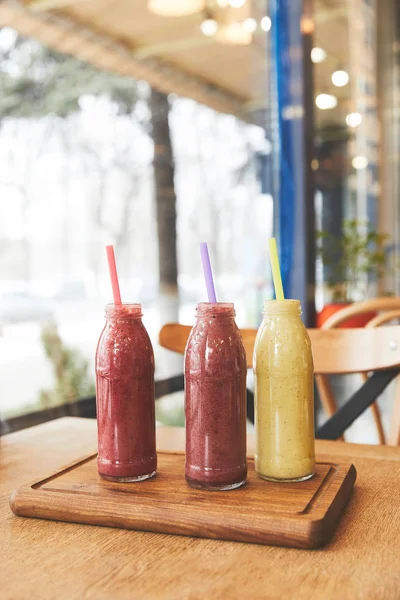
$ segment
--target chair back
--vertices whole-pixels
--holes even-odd
[[[314,361],[314,369],[316,374],[346,374],[382,370],[400,366],[400,326],[390,326],[383,328],[330,330],[308,329],[312,345]],[[191,329],[190,326],[175,323],[164,325],[159,334],[159,342],[162,347],[183,355]],[[248,369],[252,367],[254,345],[257,329],[240,329],[246,352]]]
[[[366,327],[371,328],[378,327],[384,324],[391,322],[400,317],[400,298],[394,297],[382,297],[354,303],[331,316],[322,327],[323,330],[329,330],[338,327],[350,318],[367,313],[379,313],[367,323]],[[400,381],[397,377],[395,400],[388,441],[383,427],[382,419],[379,407],[377,403],[372,404],[371,408],[378,435],[378,439],[380,444],[388,443],[394,445],[400,444]],[[316,377],[317,385],[323,407],[330,417],[337,409],[336,401],[328,377],[321,375]],[[364,381],[367,377],[364,371]]]
[[[322,329],[330,329],[338,327],[347,320],[355,316],[371,312],[376,312],[378,313],[390,311],[400,311],[400,298],[394,297],[383,297],[381,298],[376,298],[354,303],[340,310],[334,314],[323,324]]]
[[[377,328],[372,321],[370,327],[355,329],[307,329],[311,339],[316,379],[323,407],[329,416],[333,415],[337,410],[336,403],[327,375],[362,373],[366,374],[372,371],[386,370],[400,366],[400,325]],[[164,326],[159,333],[159,342],[162,347],[183,355],[192,326],[171,323]],[[400,444],[400,389],[396,397],[389,441],[393,445]],[[241,329],[246,355],[248,368],[252,367],[254,345],[257,329]],[[378,408],[375,403],[374,419],[376,423],[380,442],[385,444],[385,437]],[[387,316],[386,322],[392,320],[399,316],[394,309]],[[375,319],[375,325],[381,325],[386,320],[378,315]]]
[[[187,341],[192,328],[193,327],[176,323],[171,323],[163,326],[159,334],[159,342],[162,347],[181,354],[184,354]],[[252,368],[253,351],[255,339],[257,332],[255,329],[241,329],[240,331],[242,336],[243,342],[245,348],[248,368]]]

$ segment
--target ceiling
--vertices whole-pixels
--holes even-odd
[[[24,35],[38,38],[44,43],[64,53],[75,55],[101,68],[145,80],[165,93],[174,93],[195,99],[220,111],[235,114],[244,119],[254,121],[269,101],[267,94],[268,36],[260,27],[253,35],[253,42],[247,46],[227,46],[201,34],[200,26],[205,14],[200,13],[189,16],[168,18],[155,15],[147,9],[147,0],[26,0],[22,2],[6,0],[0,4],[0,25],[14,28]],[[342,121],[349,105],[349,85],[344,88],[335,88],[331,82],[331,74],[339,66],[347,68],[349,60],[349,0],[317,0],[315,7],[316,24],[314,45],[322,47],[327,53],[325,61],[315,66],[315,92],[335,93],[339,100],[338,107],[327,111],[316,110],[317,125],[334,120]],[[265,14],[267,1],[262,0],[247,0],[251,5],[251,16],[259,22]]]
[[[19,3],[11,0],[0,3],[0,26],[12,27],[24,35],[38,38],[44,43],[62,52],[78,56],[104,69],[146,80],[155,87],[166,93],[172,92],[195,99],[223,112],[228,112],[250,120],[252,111],[264,106],[266,102],[266,33],[260,29],[253,35],[253,42],[247,46],[231,46],[218,43],[202,34],[199,27],[205,16],[200,13],[184,17],[167,18],[155,15],[148,10],[146,0],[38,0]],[[265,2],[252,2],[252,16],[259,21],[266,14],[262,8]]]

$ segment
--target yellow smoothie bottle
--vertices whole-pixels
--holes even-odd
[[[255,419],[256,441],[255,469],[259,476],[266,480],[279,481],[303,481],[313,476],[315,469],[314,410],[314,396],[313,363],[310,339],[301,319],[301,308],[299,300],[271,300],[264,303],[263,321],[259,329],[255,343],[253,364],[255,376]]]

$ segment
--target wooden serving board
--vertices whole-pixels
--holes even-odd
[[[158,456],[158,473],[154,478],[138,483],[114,483],[103,480],[98,476],[96,455],[89,456],[44,479],[17,489],[12,495],[10,501],[11,508],[16,515],[88,524],[226,540],[304,548],[318,548],[330,539],[336,522],[349,497],[356,478],[356,468],[351,464],[339,461],[317,463],[316,474],[312,479],[299,483],[272,483],[261,480],[255,473],[253,459],[248,460],[249,471],[246,485],[236,490],[221,492],[208,492],[190,488],[184,478],[184,453],[160,452]]]

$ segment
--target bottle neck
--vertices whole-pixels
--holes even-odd
[[[119,305],[113,304],[107,304],[105,311],[105,316],[107,320],[114,321],[128,321],[141,320],[142,316],[142,309],[141,304],[123,304]]]
[[[198,320],[203,319],[232,320],[233,320],[235,316],[234,303],[199,303],[196,310],[196,317]]]
[[[289,299],[284,301],[276,300],[268,300],[264,301],[264,306],[263,315],[264,319],[281,317],[284,318],[300,318],[301,314],[302,314],[300,300],[295,300]]]

